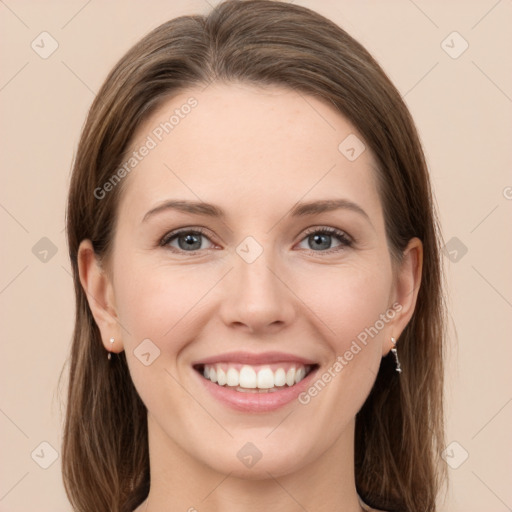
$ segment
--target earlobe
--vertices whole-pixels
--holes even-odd
[[[112,283],[107,273],[100,263],[90,240],[83,240],[79,246],[78,255],[78,266],[81,284],[87,298],[90,309],[100,331],[103,344],[108,351],[120,352],[122,348],[121,338],[115,305]],[[114,348],[110,342],[111,338],[115,338],[116,342]]]
[[[390,336],[397,340],[413,316],[417,301],[418,294],[421,284],[423,261],[423,243],[416,237],[410,240],[403,253],[402,260],[396,274],[396,281],[394,289],[394,296],[392,302],[400,305],[400,309],[391,326],[390,325],[391,332]],[[390,338],[388,342],[383,345],[383,356],[387,354],[394,346]]]

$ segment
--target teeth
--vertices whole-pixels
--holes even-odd
[[[286,375],[286,384],[289,386],[293,386],[295,383],[295,367],[294,369],[293,367],[289,369]],[[215,373],[215,370],[212,371]],[[216,382],[214,381],[212,380],[212,382]]]
[[[277,367],[274,371],[268,366],[233,365],[228,363],[219,363],[211,365],[205,365],[203,371],[203,376],[212,382],[222,386],[226,385],[229,387],[235,388],[239,391],[262,390],[274,391],[281,387],[288,386],[292,386],[304,379],[310,368],[311,367],[298,364],[286,364],[285,367]]]
[[[230,368],[227,372],[227,385],[230,386],[238,386],[240,378],[239,374],[234,368]]]
[[[283,368],[279,368],[274,374],[274,382],[275,386],[284,386],[286,383],[286,374]]]
[[[274,387],[274,374],[270,368],[266,368],[259,371],[257,375],[257,387],[260,389],[269,389]]]
[[[251,367],[246,365],[241,368],[239,381],[240,387],[249,388],[257,388],[257,379],[255,370]]]
[[[217,383],[221,386],[225,385],[227,382],[226,373],[221,369],[223,368],[218,368],[217,371]]]

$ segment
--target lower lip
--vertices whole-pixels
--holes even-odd
[[[195,370],[193,370],[206,388],[214,397],[222,403],[236,410],[246,412],[267,412],[276,410],[286,405],[294,400],[309,387],[311,381],[319,368],[315,368],[301,381],[293,386],[289,387],[284,387],[277,391],[265,393],[251,392],[241,392],[222,386],[216,384],[205,378]]]

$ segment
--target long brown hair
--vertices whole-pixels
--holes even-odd
[[[79,279],[77,256],[80,241],[90,239],[99,258],[107,257],[112,244],[121,185],[100,199],[93,193],[114,175],[137,127],[172,94],[214,81],[284,86],[328,101],[355,126],[375,156],[390,252],[397,259],[411,238],[418,237],[424,245],[423,274],[415,311],[399,341],[402,374],[395,373],[391,357],[384,357],[373,389],[356,418],[355,457],[356,485],[360,497],[374,508],[406,512],[434,512],[436,499],[446,471],[438,459],[443,443],[443,340],[445,332],[439,233],[426,163],[415,125],[398,91],[371,55],[339,26],[307,8],[272,0],[229,0],[218,5],[206,16],[183,16],[160,25],[128,51],[110,73],[90,108],[73,166],[67,209],[67,232],[76,296],[76,320],[70,356],[69,384],[62,453],[63,478],[67,494],[76,511],[132,512],[149,493],[150,477],[146,410],[132,383],[124,352],[109,361]]]

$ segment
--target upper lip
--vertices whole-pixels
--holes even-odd
[[[209,357],[193,362],[192,365],[199,365],[212,364],[224,362],[229,362],[242,364],[255,365],[267,364],[282,362],[296,362],[305,365],[312,365],[317,364],[316,361],[292,354],[274,351],[259,353],[253,353],[237,351],[235,352],[228,352]]]

